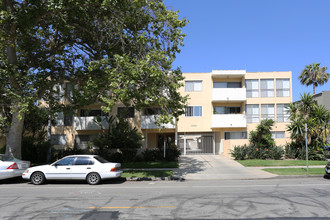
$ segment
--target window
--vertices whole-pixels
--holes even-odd
[[[134,107],[118,107],[117,112],[118,116],[122,118],[134,118],[134,116],[135,112]]]
[[[261,86],[261,97],[274,97],[274,80],[272,79],[262,79],[260,80]]]
[[[73,96],[72,91],[72,84],[68,83],[66,83],[65,86],[65,96],[66,100],[67,100],[71,101]]]
[[[144,111],[144,115],[146,116],[157,115],[161,114],[161,109],[159,108],[145,108]]]
[[[75,165],[92,165],[95,163],[88,157],[77,157],[76,162],[75,160]]]
[[[273,119],[273,120],[275,119],[274,110],[274,104],[261,104],[261,120],[268,119]]]
[[[101,163],[110,163],[108,161],[103,158],[99,156],[94,156],[94,160],[95,159]]]
[[[89,142],[93,140],[95,137],[96,136],[88,135],[76,135],[75,138],[75,147],[78,149],[87,149],[89,146]]]
[[[62,159],[55,163],[57,164],[54,165],[59,166],[64,166],[73,165],[75,158],[76,157],[70,157]]]
[[[217,114],[237,114],[241,112],[241,108],[239,107],[220,107],[216,106],[215,108],[214,106],[214,112],[212,113]]]
[[[64,115],[64,126],[72,126],[73,124],[73,115]]]
[[[201,117],[202,115],[202,106],[187,106],[185,109],[185,116],[188,117]]]
[[[276,79],[276,96],[279,97],[289,97],[290,95],[290,86],[289,79]]]
[[[106,116],[107,114],[102,111],[103,110],[97,109],[92,110],[90,109],[81,109],[80,112],[80,116],[82,117],[97,116]]]
[[[247,123],[258,123],[259,121],[259,105],[257,104],[253,104],[251,105],[246,105],[246,111],[247,119]]]
[[[57,112],[56,115],[56,119],[55,117],[56,122],[56,126],[63,126],[63,112]]]
[[[202,81],[185,81],[185,90],[186,92],[197,91],[202,91]]]
[[[241,88],[242,86],[241,87],[241,82],[214,82],[213,84],[213,88]]]
[[[283,131],[273,131],[272,134],[272,138],[275,139],[281,138],[285,138],[285,132]]]
[[[245,81],[246,85],[246,92],[247,98],[255,98],[259,97],[259,82],[256,78],[254,81],[254,79],[252,80],[247,80]]]
[[[51,139],[50,141],[52,145],[66,145],[66,135],[51,135]]]
[[[241,132],[225,132],[225,140],[238,139],[247,139],[247,132],[245,131]]]
[[[277,104],[277,122],[285,122],[289,121],[290,113],[288,112],[289,104]]]

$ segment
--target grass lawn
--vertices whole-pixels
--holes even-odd
[[[130,178],[131,177],[164,177],[171,177],[173,175],[173,171],[164,170],[160,171],[147,171],[135,170],[133,171],[124,171],[122,175],[122,177]]]
[[[169,162],[163,161],[165,162],[137,162],[121,163],[121,167],[126,169],[127,168],[135,168],[133,169],[140,168],[177,168],[179,167],[179,163],[173,161]]]
[[[325,173],[325,172],[324,168],[309,168],[309,172],[308,173],[306,168],[267,168],[262,170],[275,174],[280,175],[324,175]]]
[[[259,160],[255,159],[257,160],[236,160],[244,166],[249,167],[261,167],[266,166],[264,167],[271,166],[306,166],[306,160]],[[309,165],[324,165],[324,166],[329,162],[327,161],[310,161],[311,160],[308,161]]]

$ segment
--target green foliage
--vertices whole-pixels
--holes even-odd
[[[40,164],[45,164],[47,161],[48,152],[51,146],[49,142],[45,141],[36,141],[36,139],[30,136],[26,136],[28,137],[23,137],[22,142],[22,159],[30,161],[33,163]]]
[[[249,136],[250,136],[249,140],[255,147],[256,148],[264,150],[266,148],[267,148],[271,147],[275,145],[275,142],[273,138],[272,139],[271,127],[273,126],[274,122],[272,119],[263,119],[257,127],[256,131],[251,131]]]
[[[243,146],[234,146],[234,148],[235,149],[231,150],[231,157],[232,157],[236,160],[245,160],[247,157],[247,153],[248,147],[246,144]]]
[[[287,152],[285,157],[294,158],[300,158],[305,159],[305,140],[305,124],[307,124],[307,142],[309,150],[309,159],[324,159],[325,155],[323,147],[327,145],[327,136],[329,135],[330,113],[324,106],[318,105],[316,101],[311,94],[304,93],[301,97],[301,101],[294,104],[290,104],[289,112],[291,113],[290,118],[290,123],[287,128],[287,129],[291,134],[292,143],[286,146]]]
[[[313,94],[315,94],[315,87],[322,85],[328,81],[330,74],[326,72],[327,68],[328,67],[320,67],[320,63],[313,63],[313,64],[305,66],[305,69],[303,69],[299,77],[301,84],[306,85],[306,86],[313,85]]]
[[[4,146],[0,148],[0,154],[5,154],[6,148],[5,144]]]
[[[137,128],[132,128],[131,124],[126,120],[122,118],[117,119],[112,116],[104,118],[109,125],[109,129],[105,130],[103,127],[101,134],[100,132],[97,137],[93,140],[93,144],[97,147],[100,155],[102,155],[106,149],[110,150],[111,149],[119,149],[123,150],[136,149],[141,148],[142,134],[138,132]]]
[[[172,65],[183,44],[184,35],[181,30],[188,22],[185,18],[179,19],[178,12],[168,9],[161,0],[145,1],[124,0],[46,1],[10,1],[1,2],[0,31],[0,107],[6,111],[0,114],[0,125],[5,129],[9,126],[14,114],[20,119],[20,123],[24,123],[24,116],[29,110],[30,103],[35,103],[41,99],[51,108],[61,107],[58,99],[64,96],[54,86],[69,81],[73,86],[71,105],[73,109],[96,102],[105,103],[104,110],[110,112],[115,103],[133,104],[138,110],[146,106],[154,105],[163,109],[162,114],[159,120],[165,122],[177,118],[183,112],[187,97],[182,97],[179,92],[183,79],[180,69],[172,69]],[[13,128],[9,137],[11,140],[21,140],[21,131]],[[7,145],[7,149],[20,149],[17,141],[14,147]]]
[[[269,159],[278,160],[282,158],[285,152],[284,151],[283,147],[279,146],[271,146],[267,148],[258,148],[254,145],[246,145],[242,146],[235,146],[233,150],[231,150],[231,156],[236,160],[255,159]]]

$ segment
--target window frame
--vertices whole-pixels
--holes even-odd
[[[271,98],[275,97],[275,80],[273,79],[260,79],[260,97],[263,98]],[[266,85],[266,88],[263,88],[263,82],[267,82],[268,81],[272,81],[272,88],[268,88],[268,83],[264,84]],[[263,92],[266,92],[266,94],[265,96]],[[271,93],[272,93],[272,96],[268,94]]]
[[[198,92],[203,91],[203,80],[186,80],[185,83],[185,92]],[[196,84],[198,83],[202,84],[200,86],[200,90],[198,86],[195,86],[195,82]],[[190,87],[186,85],[190,83],[192,83],[192,87],[191,85]],[[189,88],[191,87],[192,89]]]
[[[185,109],[185,117],[202,117],[203,115],[203,107],[201,106],[186,106]],[[192,115],[188,115],[187,112],[187,108],[192,108],[192,112],[191,110]],[[200,115],[195,115],[195,109],[197,109],[197,108],[201,109],[198,111],[200,111]]]

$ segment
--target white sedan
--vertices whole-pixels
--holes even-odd
[[[28,161],[23,161],[8,155],[0,154],[0,180],[5,179],[17,177],[21,176],[24,171],[30,166],[30,162]]]
[[[86,180],[88,184],[94,185],[100,183],[100,181],[104,179],[117,178],[121,176],[122,172],[120,163],[111,163],[107,161],[101,157],[96,155],[72,155],[63,158],[57,161],[50,165],[45,165],[33,167],[26,170],[22,175],[23,179],[30,180],[33,184],[38,185],[43,184],[47,180]]]

